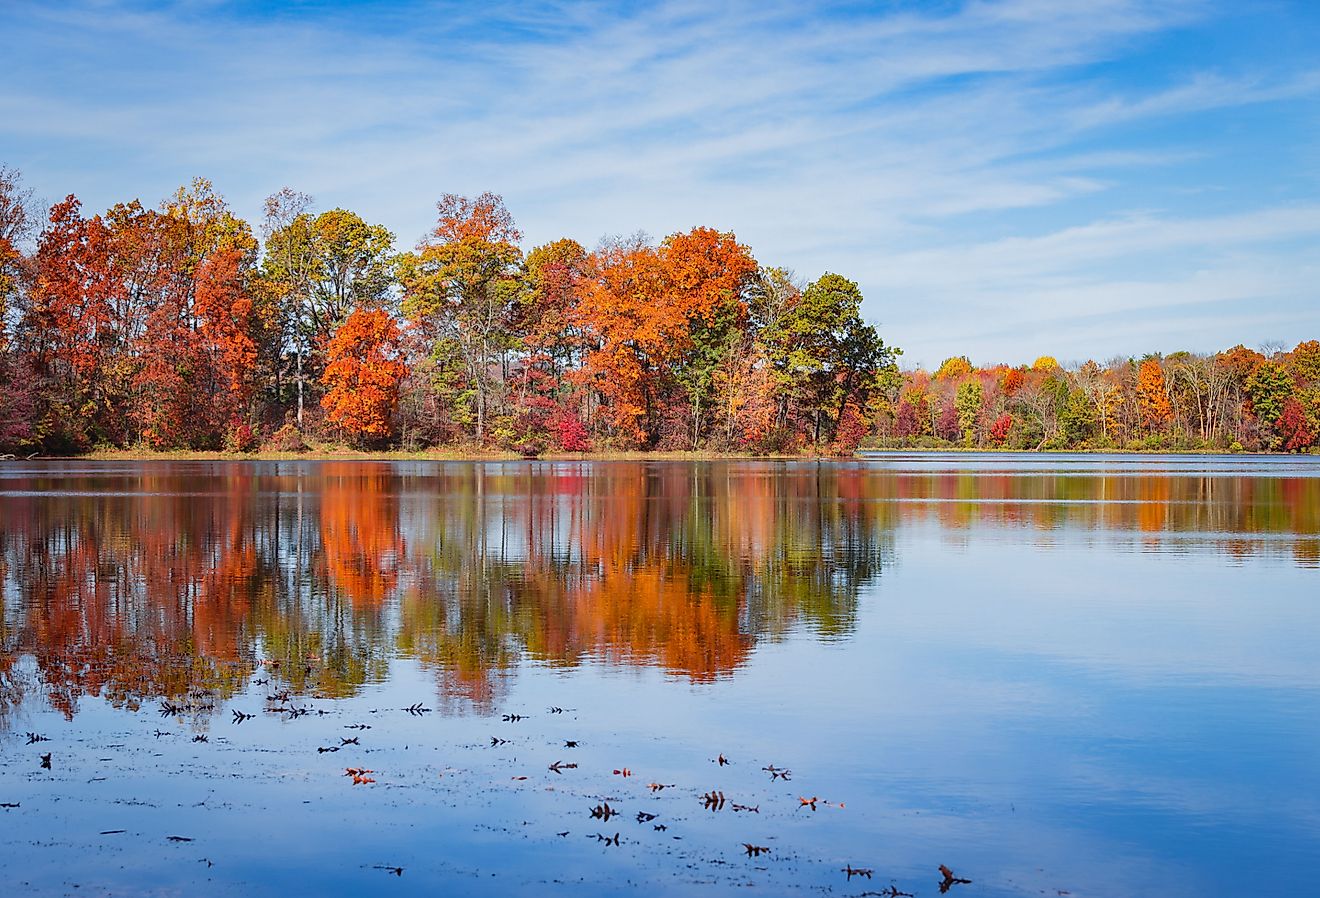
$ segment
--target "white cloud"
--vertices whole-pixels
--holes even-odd
[[[828,268],[859,279],[890,340],[922,352],[1035,355],[1068,336],[1068,322],[1145,302],[1201,313],[1189,297],[1207,283],[1236,284],[1232,295],[1297,306],[1302,252],[1289,242],[1313,237],[1318,195],[1238,205],[1217,214],[1161,206],[1222,185],[1178,174],[1215,159],[1213,142],[1130,136],[1131,129],[1270,102],[1312,109],[1320,80],[1303,66],[1232,72],[1216,59],[1163,76],[1109,78],[1104,71],[1177,29],[1211,22],[1223,9],[1204,2],[970,2],[952,13],[803,11],[797,5],[665,3],[625,13],[609,5],[408,6],[369,13],[284,13],[259,20],[234,18],[225,6],[22,8],[9,13],[19,52],[0,107],[1,153],[49,197],[75,190],[92,209],[137,194],[149,201],[197,173],[214,179],[241,214],[256,217],[263,196],[285,183],[389,225],[408,246],[424,232],[440,192],[501,191],[532,243],[568,234],[590,244],[603,233],[666,233],[703,222],[735,230],[763,259],[812,276]],[[1030,319],[1034,328],[992,339],[977,316],[1012,296],[1032,317],[995,316],[996,327]],[[1132,187],[1151,181],[1152,169],[1172,174],[1170,191],[1133,204]],[[944,331],[965,342],[937,351]]]

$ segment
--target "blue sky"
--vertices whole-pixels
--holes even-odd
[[[107,2],[0,4],[8,65],[0,103],[0,157],[47,201],[75,192],[92,211],[135,196],[151,204],[198,174],[210,178],[238,213],[256,222],[263,197],[286,184],[390,227],[407,247],[427,231],[440,193],[501,192],[531,245],[567,235],[592,246],[603,235],[644,231],[657,237],[703,223],[734,231],[762,263],[789,266],[804,280],[835,270],[862,284],[866,314],[914,365],[965,352],[979,363],[1028,361],[1045,351],[1067,361],[1320,337],[1320,4],[1306,0],[1012,0],[979,2],[548,4]]]

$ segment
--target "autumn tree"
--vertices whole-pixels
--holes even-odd
[[[659,251],[639,238],[606,242],[592,254],[590,265],[593,275],[577,308],[577,320],[590,342],[583,360],[583,378],[601,399],[601,410],[614,437],[628,446],[652,445],[658,436],[656,413],[670,377],[671,366],[686,329],[686,319],[667,300],[667,278]]]
[[[22,294],[30,273],[30,262],[24,251],[24,245],[31,233],[35,219],[31,207],[31,192],[22,187],[17,170],[0,165],[0,452],[23,451],[40,440],[41,380],[28,355],[10,343],[11,328],[22,311]]]
[[[326,349],[326,366],[321,380],[327,391],[321,401],[330,423],[342,429],[358,442],[378,443],[389,438],[393,432],[392,419],[398,400],[399,383],[406,374],[406,367],[399,357],[400,333],[396,322],[385,309],[364,307],[353,311],[333,335]]]
[[[115,360],[115,351],[123,347],[112,306],[113,297],[122,292],[122,283],[111,263],[110,234],[100,218],[84,219],[79,201],[71,195],[50,209],[49,223],[40,236],[33,261],[34,281],[17,325],[39,376],[51,384],[51,403],[42,413],[52,442],[70,448],[85,448],[100,438],[116,434],[106,392],[106,370]]]
[[[509,388],[515,416],[515,440],[526,450],[555,433],[586,432],[583,417],[589,413],[577,374],[585,347],[585,338],[574,317],[587,275],[587,251],[575,241],[565,238],[534,248],[524,261],[526,289],[520,292],[511,314],[510,330],[521,337],[522,358]]]
[[[1283,402],[1279,417],[1276,423],[1280,439],[1280,448],[1287,452],[1298,451],[1310,446],[1315,440],[1317,432],[1308,418],[1302,405],[1297,399],[1290,397]]]
[[[255,357],[255,338],[258,328],[246,290],[246,273],[255,262],[257,242],[246,222],[234,216],[223,199],[205,179],[197,179],[168,198],[158,212],[134,210],[121,219],[113,209],[108,218],[117,239],[128,242],[133,251],[122,255],[133,262],[132,279],[149,290],[141,336],[134,339],[135,370],[131,379],[131,416],[141,438],[156,447],[220,448],[227,429],[240,425],[241,410],[250,396],[241,367]],[[164,270],[164,277],[151,273]]]
[[[965,356],[958,356],[945,359],[941,364],[934,375],[936,379],[942,379],[957,380],[971,373],[973,369],[969,359]]]
[[[441,360],[447,355],[460,362],[465,383],[471,388],[474,437],[478,443],[484,442],[492,403],[503,387],[504,379],[496,376],[496,367],[516,343],[510,328],[525,285],[520,272],[522,254],[516,243],[522,238],[499,195],[484,193],[474,199],[446,193],[437,204],[438,220],[430,235],[412,252],[399,257],[397,271],[404,293],[403,311],[423,329]]]
[[[338,208],[312,215],[312,197],[284,188],[266,199],[265,248],[260,289],[277,310],[281,337],[280,355],[273,360],[278,378],[286,373],[284,358],[291,355],[290,375],[294,381],[297,423],[302,427],[308,382],[316,382],[323,363],[322,352],[330,336],[355,307],[385,304],[394,279],[390,264],[394,235],[383,226],[369,224],[355,213]]]
[[[1288,355],[1288,365],[1299,381],[1320,383],[1320,341],[1314,340],[1310,340],[1299,343]]]
[[[747,310],[743,292],[758,268],[748,248],[738,243],[732,234],[719,232],[709,228],[695,228],[687,234],[675,234],[665,240],[661,250],[669,292],[667,299],[687,321],[687,333],[678,348],[682,352],[676,363],[676,376],[685,393],[691,412],[691,447],[699,446],[716,399],[717,379],[722,364],[745,357],[746,349],[740,338],[744,333]]]
[[[581,300],[584,282],[588,276],[588,252],[573,239],[564,238],[535,248],[526,256],[525,265],[528,289],[519,296],[520,305],[516,312],[516,329],[523,334],[523,343],[528,356],[526,368],[542,370],[549,377],[558,380],[579,364],[583,348],[583,336],[573,320],[574,309]]]
[[[685,234],[670,235],[657,249],[636,238],[605,243],[590,257],[593,276],[578,307],[578,320],[591,345],[582,365],[591,387],[601,396],[610,425],[618,439],[629,445],[654,447],[660,439],[664,415],[682,412],[684,434],[678,434],[679,445],[696,443],[709,420],[722,364],[741,348],[736,338],[748,312],[741,293],[757,267],[746,249],[732,235],[700,227]]]
[[[790,358],[794,342],[793,334],[786,324],[801,300],[802,287],[787,268],[762,267],[749,279],[744,292],[747,308],[746,326],[740,342],[732,346],[717,375],[717,387],[726,422],[725,443],[729,446],[748,446],[765,450],[781,450],[791,445],[790,413],[804,394],[801,383],[792,370]]]
[[[249,285],[251,262],[240,250],[230,248],[216,253],[199,266],[195,306],[199,322],[198,334],[207,359],[217,402],[217,412],[227,417],[232,431],[250,433],[255,417],[254,400],[260,385],[258,363],[261,344],[275,329],[275,322],[265,315],[255,300]]]
[[[1002,373],[999,381],[1001,391],[1007,396],[1012,397],[1025,382],[1025,374],[1020,368],[1005,368]]]
[[[1158,359],[1150,358],[1141,363],[1138,373],[1137,389],[1142,419],[1148,428],[1153,429],[1165,423],[1171,417],[1172,409],[1167,393],[1164,374]]]

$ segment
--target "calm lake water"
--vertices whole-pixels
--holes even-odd
[[[1316,894],[1320,863],[1320,458],[893,455],[838,462],[538,462],[0,463],[0,876],[6,894],[358,895],[363,894],[748,894],[879,894],[1167,896]],[[941,863],[971,883],[942,883]],[[345,768],[373,770],[354,785]],[[605,801],[619,816],[592,817]]]

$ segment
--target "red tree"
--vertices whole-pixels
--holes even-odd
[[[550,427],[552,435],[561,451],[572,452],[585,452],[590,451],[591,445],[586,427],[578,416],[570,412],[564,411],[552,419]]]
[[[1291,397],[1284,401],[1280,416],[1275,425],[1279,432],[1282,442],[1282,448],[1286,451],[1298,451],[1309,447],[1316,439],[1301,403]]]

